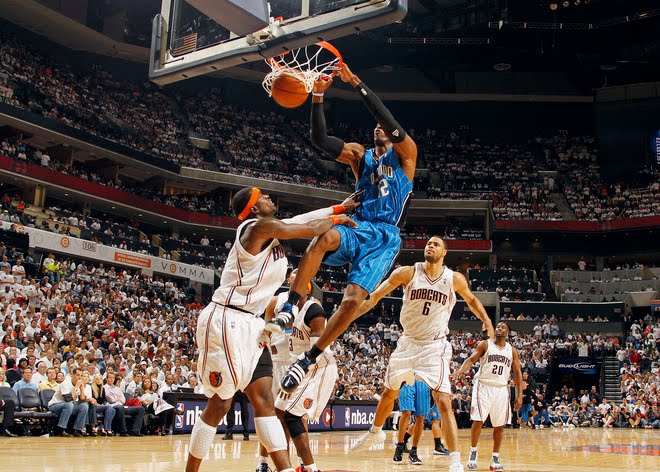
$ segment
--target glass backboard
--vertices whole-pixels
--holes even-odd
[[[236,35],[192,6],[185,0],[162,0],[161,13],[154,18],[153,25],[150,64],[150,79],[157,83],[166,84],[241,64],[270,57],[320,41],[325,41],[386,25],[403,19],[407,12],[407,0],[269,0],[271,21],[266,29],[243,36]]]

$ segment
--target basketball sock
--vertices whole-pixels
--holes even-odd
[[[314,343],[310,349],[310,350],[305,353],[306,358],[310,361],[315,362],[319,355],[323,354],[323,350],[319,349]]]
[[[417,447],[416,446],[412,446],[414,447],[411,447],[410,452],[413,453],[411,452],[415,452],[417,451]]]
[[[396,446],[399,446],[404,447],[405,444],[402,442],[398,442],[397,441]]]
[[[293,306],[297,305],[301,298],[301,295],[296,292],[290,291],[288,297],[288,302],[290,302]]]
[[[460,452],[450,452],[449,456],[450,458],[450,464],[460,464]]]
[[[372,434],[376,434],[380,433],[381,430],[382,432],[382,426],[378,426],[372,425],[370,429],[370,431]]]
[[[265,456],[259,456],[259,464],[267,464],[268,462],[268,456],[264,457]]]
[[[476,447],[471,447],[470,450],[472,452],[477,452],[478,448],[475,446]]]
[[[442,445],[442,442],[441,438],[434,438],[435,449],[440,449]]]
[[[301,457],[298,456],[297,458],[298,462],[299,465],[304,466],[304,463]]]
[[[305,471],[308,472],[317,472],[318,470],[318,469],[315,463],[314,463],[307,465],[305,463],[304,467]]]
[[[203,459],[208,452],[216,434],[216,429],[218,428],[207,424],[199,417],[195,423],[191,434],[190,441],[189,451],[192,456],[198,459]]]
[[[495,453],[497,452],[493,452],[492,454],[493,458],[499,458],[499,452]]]
[[[407,432],[404,435],[404,437],[403,442],[406,443],[410,439],[411,435]]]

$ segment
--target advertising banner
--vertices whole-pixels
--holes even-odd
[[[589,357],[559,357],[554,359],[551,374],[551,382],[555,390],[558,391],[565,386],[572,387],[577,394],[581,389],[591,390],[592,385],[598,387],[600,383],[601,362],[597,358]]]
[[[70,236],[66,236],[34,228],[19,226],[19,230],[29,235],[29,246],[42,250],[65,254],[103,262],[114,263],[158,273],[181,277],[197,282],[212,285],[214,281],[214,270],[139,253],[119,249],[94,242]],[[13,225],[7,222],[1,222],[3,228],[8,229]]]
[[[309,422],[309,432],[356,430],[367,430],[374,420],[376,408],[376,402],[368,402],[330,401],[318,420]],[[181,394],[174,400],[178,410],[182,410],[183,414],[175,416],[175,433],[186,434],[191,432],[194,425],[207,403],[206,399],[203,395]],[[243,430],[243,420],[239,402],[234,405],[235,424],[233,432],[240,434]],[[249,415],[248,426],[250,432],[254,431],[253,411],[252,406],[248,404]],[[217,433],[226,433],[226,417],[221,420]]]

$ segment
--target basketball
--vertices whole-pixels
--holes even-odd
[[[297,78],[291,75],[284,74],[275,79],[272,85],[271,94],[276,103],[285,108],[295,108],[301,106],[307,99],[308,95],[309,95],[303,82]]]

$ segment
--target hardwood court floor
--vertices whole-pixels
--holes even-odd
[[[636,471],[660,471],[660,430],[545,429],[541,430],[506,430],[500,459],[507,471],[592,471],[613,470]],[[50,472],[76,472],[80,471],[101,472],[158,472],[183,471],[188,452],[188,434],[165,437],[76,439],[72,438],[0,438],[0,449],[5,452],[0,456],[0,471],[24,470]],[[349,449],[360,433],[319,433],[311,435],[311,443],[316,462],[323,472],[340,472],[443,471],[448,469],[449,459],[444,456],[433,456],[431,432],[425,431],[419,449],[423,464],[417,467],[409,464],[395,465],[390,461],[394,447],[389,441],[394,437],[388,431],[388,442],[380,450],[351,455]],[[202,471],[227,472],[251,472],[255,470],[256,436],[252,434],[250,442],[243,442],[240,433],[235,441],[225,441],[218,435],[209,456],[202,465]],[[492,443],[492,431],[484,429],[480,446],[479,471],[487,471]],[[462,460],[465,465],[469,449],[469,430],[460,430]]]

